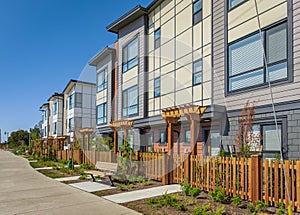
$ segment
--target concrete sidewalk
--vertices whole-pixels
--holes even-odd
[[[103,198],[111,201],[117,203],[124,203],[138,200],[151,198],[159,196],[161,196],[166,193],[170,194],[172,193],[176,193],[181,191],[181,189],[180,185],[167,185],[163,186],[155,187],[151,188],[142,190],[138,190],[130,192],[123,193],[106,196],[103,197]]]
[[[9,152],[0,150],[0,215],[23,214],[39,214],[43,215],[68,214],[76,215],[86,214],[91,215],[95,214],[99,215],[104,214],[116,215],[123,214],[129,215],[140,214],[136,212],[104,199],[64,184],[46,177],[30,167],[29,163],[26,159],[16,156]]]

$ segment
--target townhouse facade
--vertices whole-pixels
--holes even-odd
[[[75,80],[70,80],[69,82],[63,91],[64,99],[64,122],[63,135],[70,137],[70,141],[71,143],[75,142],[75,135],[80,136],[80,129],[85,128],[95,128],[95,119],[96,115],[95,108],[95,102],[96,86],[92,83]]]
[[[77,80],[70,80],[66,86],[62,93],[55,93],[48,99],[48,103],[43,104],[40,108],[42,112],[43,121],[42,122],[42,137],[45,143],[52,142],[54,140],[59,142],[60,148],[68,149],[69,145],[76,142],[76,135],[79,139],[81,136],[80,130],[86,128],[91,129],[95,129],[96,117],[96,107],[95,103],[96,97],[96,84]]]
[[[225,1],[215,0],[155,0],[146,8],[138,6],[119,18],[107,27],[108,31],[117,34],[118,39],[112,47],[106,47],[90,61],[90,65],[96,67],[97,81],[97,128],[100,134],[114,136],[115,151],[119,150],[124,139],[128,140],[135,150],[150,151],[171,151],[178,153],[192,152],[193,154],[216,155],[222,146],[233,145],[239,126],[239,115],[247,100],[255,103],[254,132],[261,136],[260,144],[266,157],[273,157],[277,153],[282,152],[284,158],[295,159],[300,158],[300,117],[299,46],[300,8],[297,3],[290,0],[229,0]]]

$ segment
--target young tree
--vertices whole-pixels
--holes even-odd
[[[261,138],[260,134],[255,133],[253,129],[255,112],[255,102],[250,103],[248,99],[245,105],[241,112],[241,115],[239,121],[239,128],[235,138],[235,144],[239,150],[240,155],[244,157],[248,157],[250,156],[250,152],[254,150],[258,147],[259,147]]]

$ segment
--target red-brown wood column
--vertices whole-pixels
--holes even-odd
[[[117,130],[114,130],[114,153],[117,154],[118,148],[118,134]]]

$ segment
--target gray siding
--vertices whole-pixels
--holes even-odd
[[[136,36],[139,35],[139,54],[138,77],[138,83],[139,103],[138,116],[131,119],[141,118],[144,117],[145,99],[144,101],[145,83],[145,62],[144,58],[146,50],[145,43],[145,20],[143,16],[131,23],[127,26],[123,28],[119,31],[119,37],[118,60],[119,58],[118,67],[118,103],[117,107],[118,113],[118,120],[122,119],[122,94],[123,90],[122,85],[122,48]]]
[[[225,50],[225,36],[224,38],[225,32],[225,21],[224,17],[225,11],[224,12],[225,6],[225,1],[212,0],[213,6],[212,5],[213,10],[213,30],[213,67],[213,87],[214,85],[213,94],[213,104],[221,105],[225,105],[224,102],[224,70],[225,66],[224,62],[225,54],[224,56]]]

